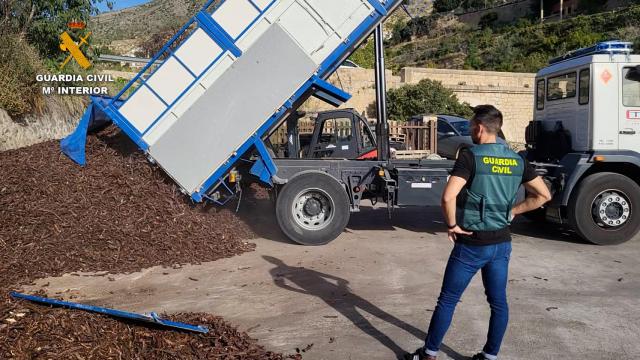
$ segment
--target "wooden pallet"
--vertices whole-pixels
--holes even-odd
[[[404,150],[400,151],[395,151],[392,155],[395,159],[406,160],[426,159],[426,158],[432,154],[434,154],[429,150]]]

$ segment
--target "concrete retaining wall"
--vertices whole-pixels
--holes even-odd
[[[23,147],[54,139],[59,139],[69,134],[75,129],[86,106],[85,102],[77,99],[56,97],[51,96],[46,99],[45,107],[43,113],[39,115],[33,114],[27,116],[21,119],[12,119],[6,111],[0,108],[0,151],[4,151]]]
[[[387,79],[388,88],[392,89],[407,84],[415,84],[424,79],[429,79],[441,82],[455,93],[459,99],[472,105],[491,104],[499,108],[503,113],[505,117],[504,133],[509,140],[515,142],[524,142],[524,129],[533,116],[535,74],[438,69],[416,68],[404,68],[397,77],[388,72]],[[371,118],[375,116],[369,112],[371,104],[375,102],[375,86],[373,70],[342,68],[329,80],[354,96],[343,108],[353,108]],[[314,112],[332,109],[332,107],[319,100],[310,99],[303,108],[307,111]]]

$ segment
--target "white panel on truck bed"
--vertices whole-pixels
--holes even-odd
[[[310,55],[319,50],[321,46],[326,40],[330,36],[330,32],[324,28],[321,20],[312,14],[312,10],[302,6],[299,2],[295,2],[283,13],[277,21],[305,51],[306,53]]]
[[[266,19],[278,22],[300,45],[312,58],[318,64],[322,63],[367,17],[371,15],[374,9],[366,0],[297,0],[293,1],[284,1],[277,4],[266,15]]]
[[[201,29],[197,29],[188,40],[183,43],[176,52],[176,55],[197,77],[222,53],[222,49]]]
[[[170,111],[165,113],[161,119],[156,123],[156,125],[143,136],[143,140],[151,147],[159,138],[167,130],[179,119],[173,112]],[[194,89],[198,89],[195,86]]]
[[[348,37],[367,17],[371,15],[374,10],[368,2],[364,1],[360,1],[360,4],[355,10],[337,29],[337,33],[343,38]]]
[[[142,132],[149,127],[152,123],[166,108],[164,104],[145,86],[141,86],[123,105],[118,111],[140,132]]]
[[[235,57],[228,52],[225,56],[218,61],[214,68],[213,68],[202,78],[200,82],[204,88],[208,88],[226,71],[231,67],[236,59]]]
[[[195,79],[177,60],[170,56],[151,77],[147,80],[147,84],[168,104],[172,104],[177,98]]]
[[[334,30],[336,30],[345,23],[350,16],[361,6],[363,5],[363,0],[303,0],[313,7],[313,9],[319,13],[323,20],[329,24]],[[363,19],[359,19],[357,24],[361,23]]]
[[[347,37],[359,26],[364,19],[370,15],[373,11],[369,4],[363,2],[349,18],[341,24],[336,31],[323,45],[321,49],[311,57],[318,62],[323,62],[344,40]]]
[[[257,6],[262,10],[263,10],[274,0],[253,0],[253,3]]]
[[[317,66],[278,24],[274,24],[240,57],[206,91],[149,149],[149,153],[181,187],[190,193],[194,192],[244,143],[263,125],[266,120],[314,74]]]
[[[256,19],[259,14],[258,10],[247,0],[227,0],[217,9],[216,9],[212,16],[215,21],[234,39],[235,39],[250,25],[252,21]]]
[[[255,23],[235,44],[244,52],[272,25],[266,18],[267,17],[263,17]]]
[[[211,67],[205,75],[190,89],[186,93],[173,107],[166,115],[154,125],[142,139],[150,146],[154,145],[159,138],[204,94],[205,90],[211,86],[233,63],[236,59],[229,53],[217,61],[215,65]]]
[[[280,0],[275,3],[269,10],[265,15],[265,17],[270,23],[274,23],[284,12],[287,9],[297,0]]]

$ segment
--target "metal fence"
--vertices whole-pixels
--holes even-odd
[[[404,122],[394,121],[389,121],[389,131],[390,139],[395,142],[404,143],[406,150],[425,151],[432,153],[437,153],[437,121],[435,116],[426,116],[419,120],[413,120]],[[323,126],[323,133],[337,134],[338,137],[346,137],[352,135],[352,129],[350,120],[344,119],[337,119],[337,121],[328,121]],[[285,122],[269,137],[273,145],[282,145],[287,143],[287,128]],[[315,125],[315,121],[311,119],[302,119],[298,121],[299,134],[304,135],[308,135],[313,133]],[[369,125],[373,130],[376,124],[376,120],[368,120]]]

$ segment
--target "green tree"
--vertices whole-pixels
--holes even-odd
[[[113,4],[113,0],[1,0],[0,5],[0,35],[18,34],[22,36],[26,36],[29,42],[34,45],[41,55],[49,58],[60,55],[59,46],[59,37],[62,32],[68,30],[67,24],[71,21],[88,21],[90,15],[98,13],[97,4],[104,2],[111,8]]]
[[[17,117],[38,110],[42,107],[42,98],[40,94],[39,84],[36,81],[36,75],[44,71],[42,64],[35,49],[27,44],[25,40],[19,35],[6,35],[0,43],[0,108],[5,110],[13,117]]]
[[[414,85],[407,85],[388,91],[388,109],[390,120],[404,121],[412,116],[420,114],[449,114],[463,116],[470,116],[472,112],[470,105],[466,103],[461,103],[452,91],[443,86],[441,82],[425,79]]]

